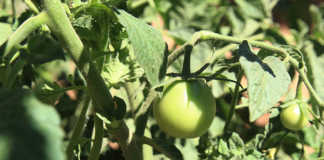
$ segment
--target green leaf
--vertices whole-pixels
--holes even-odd
[[[259,6],[253,4],[248,2],[245,0],[235,0],[236,3],[240,8],[243,13],[252,18],[258,18],[260,19],[265,17],[264,14],[264,13],[260,7],[259,9]]]
[[[30,54],[28,56],[28,60],[33,64],[38,65],[55,60],[56,59],[60,59],[64,60],[65,58],[63,49],[60,44],[47,34],[39,34],[31,37],[30,38],[28,42],[28,48],[30,52]]]
[[[232,31],[234,35],[238,35],[238,34],[242,33],[242,28],[244,28],[244,24],[243,20],[238,17],[235,12],[233,8],[229,8],[227,12],[227,14],[226,14],[228,19],[231,24],[232,28]]]
[[[0,152],[0,160],[19,160],[23,159],[44,160],[65,160],[65,155],[63,147],[63,140],[64,134],[60,125],[60,119],[57,113],[53,107],[44,104],[38,101],[34,95],[26,91],[20,90],[8,91],[10,90],[0,90],[0,108],[1,112],[0,121]]]
[[[86,42],[91,43],[91,46],[100,51],[105,51],[108,47],[109,36],[111,33],[110,34],[111,29],[114,25],[116,18],[114,14],[113,13],[112,9],[103,4],[97,3],[92,3],[89,5],[81,5],[77,10],[75,14],[73,19],[72,24],[76,30],[81,39]]]
[[[233,132],[229,140],[229,145],[230,149],[237,149],[242,148],[244,147],[244,143],[242,139],[240,137],[236,132]]]
[[[10,24],[4,23],[0,23],[0,46],[1,46],[6,42],[10,35],[11,35],[12,31]]]
[[[126,29],[129,38],[132,45],[134,49],[135,55],[136,60],[144,70],[147,77],[152,86],[158,85],[164,76],[166,71],[166,58],[165,52],[166,48],[161,33],[150,26],[146,24],[142,21],[134,17],[126,12],[122,10],[118,10],[117,16],[119,21]]]
[[[270,108],[276,104],[279,100],[288,90],[288,86],[290,83],[290,77],[283,62],[277,58],[272,56],[266,57],[263,62],[252,52],[246,40],[239,47],[240,60],[239,60],[242,67],[247,77],[248,83],[249,104],[250,122],[254,121],[258,118],[265,113],[269,111]]]
[[[230,151],[228,147],[226,142],[224,140],[220,139],[218,146],[218,152],[226,156],[229,156]]]
[[[34,90],[35,94],[38,99],[44,103],[51,105],[54,105],[57,100],[64,95],[65,89],[60,87],[57,83],[41,82],[39,82],[36,86]]]
[[[101,73],[101,75],[103,78],[106,84],[115,87],[120,87],[120,85],[124,84],[129,81],[135,80],[137,78],[141,77],[144,73],[143,69],[141,68],[137,65],[135,63],[129,62],[125,64],[118,59],[120,58],[111,58],[111,60],[107,63],[104,64],[103,69]]]

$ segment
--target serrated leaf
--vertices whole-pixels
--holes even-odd
[[[117,16],[119,21],[126,29],[129,38],[132,45],[134,49],[135,55],[136,60],[144,70],[147,77],[152,86],[159,85],[160,81],[164,76],[166,71],[166,60],[165,49],[166,49],[164,41],[163,41],[161,33],[145,23],[122,10],[118,10]]]
[[[229,140],[229,145],[230,149],[237,149],[242,148],[244,147],[244,143],[243,141],[237,133],[233,132]]]
[[[0,46],[1,46],[6,42],[10,35],[11,35],[12,31],[10,24],[4,23],[0,23]]]
[[[44,104],[38,101],[34,95],[26,91],[18,90],[11,91],[2,89],[0,92],[0,108],[1,112],[0,121],[0,139],[6,141],[0,144],[0,160],[19,160],[23,159],[42,160],[65,160],[65,155],[63,147],[63,140],[64,134],[60,125],[60,119],[57,113],[53,107]],[[2,144],[6,142],[6,146]]]
[[[254,121],[258,118],[265,113],[269,111],[270,108],[276,104],[279,100],[288,90],[288,86],[290,83],[290,77],[283,62],[277,58],[272,56],[266,57],[263,62],[252,52],[247,42],[245,40],[239,47],[240,60],[239,60],[247,78],[248,82],[249,105],[250,121]]]

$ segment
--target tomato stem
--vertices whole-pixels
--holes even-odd
[[[299,76],[298,83],[296,94],[296,98],[300,100],[303,100],[303,92],[302,94],[303,82],[302,80]]]
[[[185,47],[185,51],[183,52],[185,52],[183,65],[182,72],[182,78],[185,79],[189,78],[190,76],[191,69],[190,68],[190,64],[191,54],[193,47],[194,46],[189,45]]]
[[[236,82],[234,93],[233,98],[231,102],[231,106],[228,117],[227,116],[224,130],[225,134],[226,133],[229,127],[230,122],[234,114],[235,107],[239,99],[240,92],[239,89],[240,85],[237,83]],[[239,83],[243,75],[243,72],[240,68],[238,74],[237,79]]]
[[[39,11],[35,4],[30,0],[24,0],[25,3],[28,7],[30,9],[35,13],[38,14],[39,12]]]

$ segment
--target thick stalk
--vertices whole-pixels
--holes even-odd
[[[82,54],[84,48],[83,44],[77,34],[73,28],[71,23],[70,23],[69,19],[66,14],[64,8],[62,4],[59,0],[44,0],[44,6],[47,13],[50,19],[50,23],[48,23],[48,25],[52,31],[54,31],[57,36],[62,40],[65,46],[68,50],[76,64],[80,66],[80,58]],[[83,68],[78,68],[81,69]]]
[[[83,68],[83,63],[81,57],[84,47],[81,41],[72,26],[70,22],[60,1],[58,0],[44,0],[44,7],[50,18],[50,22],[48,24],[50,28],[60,39],[66,47],[83,75],[86,79],[88,92],[94,103],[97,111],[105,114],[111,121],[114,108],[112,97],[109,91],[109,87],[105,84],[103,79],[100,75],[100,72],[96,68],[94,64],[90,63],[89,71],[87,75]],[[136,147],[138,145],[132,145],[129,137],[125,138],[118,138],[118,141],[121,146],[126,159],[141,159],[138,154]],[[129,135],[128,127],[122,122],[123,125],[119,126],[115,131],[108,130],[115,137],[119,137],[123,135]],[[97,159],[97,153],[98,149],[95,149],[90,156],[90,158],[94,155],[93,159]],[[102,136],[97,136],[95,144],[97,144],[102,140]]]

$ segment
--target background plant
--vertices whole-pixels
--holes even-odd
[[[323,28],[323,4],[319,1],[260,0],[206,1],[131,0],[127,1],[115,0],[62,0],[2,0],[0,4],[0,110],[0,159],[168,159],[323,159],[323,132],[324,82],[322,77],[324,61],[323,54],[324,33]],[[179,76],[205,80],[211,89],[217,105],[214,121],[205,135],[192,139],[181,139],[168,136],[160,130],[152,114],[152,107],[161,93],[163,86]],[[298,131],[290,131],[281,124],[279,113],[285,107],[294,103],[305,104],[302,110],[310,121],[308,126]],[[190,62],[183,60],[184,54],[191,55]],[[188,74],[183,76],[182,65]]]

